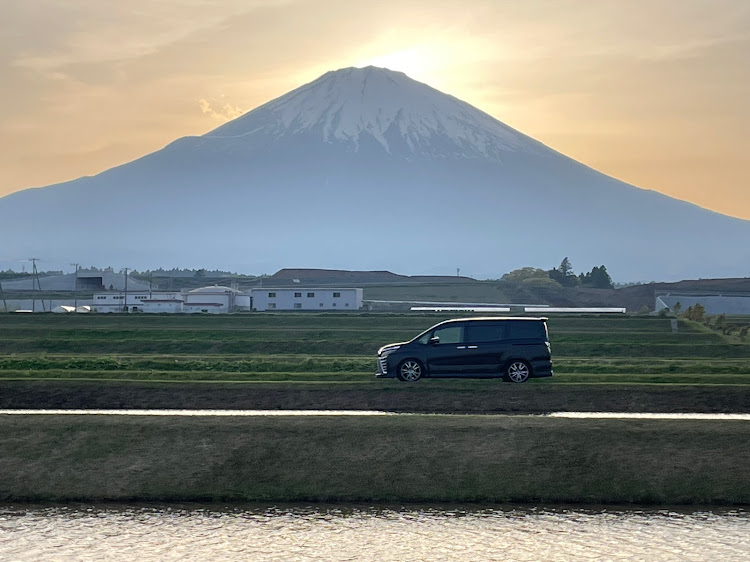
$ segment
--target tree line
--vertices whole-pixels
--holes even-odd
[[[574,287],[579,286],[586,287],[611,289],[614,287],[613,282],[604,265],[593,267],[591,271],[587,272],[582,272],[576,276],[572,265],[567,255],[562,261],[559,266],[548,270],[538,268],[528,267],[523,268],[512,271],[503,275],[502,279],[507,281],[516,282],[522,282],[533,279],[549,279],[564,287]]]

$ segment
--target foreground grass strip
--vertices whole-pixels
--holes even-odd
[[[28,370],[30,371],[0,371],[0,379],[70,380],[77,379],[104,380],[139,380],[148,381],[152,380],[193,381],[242,381],[265,380],[294,382],[301,381],[340,382],[344,381],[359,382],[368,382],[376,380],[371,372],[269,372],[265,371],[240,373],[232,372],[197,371],[161,371],[151,370],[147,371],[133,370],[111,371],[63,370],[54,370],[42,371]]]
[[[527,417],[433,416],[414,415],[372,417],[178,418],[83,416],[0,416],[0,499],[7,501],[206,501],[256,501],[559,502],[668,504],[750,504],[750,423],[733,421],[615,420],[582,420]]]
[[[56,355],[16,355],[0,358],[0,377],[4,373],[62,371],[94,372],[107,371],[117,372],[134,371],[162,371],[192,373],[197,372],[235,373],[285,372],[292,373],[373,373],[375,369],[375,356],[279,355],[223,355],[210,357],[178,355]],[[563,358],[555,358],[554,367],[556,374],[587,373],[599,375],[622,374],[699,374],[707,376],[719,374],[750,374],[750,359],[697,359],[689,360],[648,357],[626,358]]]
[[[276,356],[272,355],[228,357],[213,357],[209,359],[193,357],[167,356],[156,355],[150,356],[110,356],[93,354],[86,356],[16,356],[0,358],[0,372],[28,370],[38,371],[57,370],[100,371],[153,370],[183,372],[211,371],[222,372],[348,372],[357,371],[374,373],[375,368],[375,357],[295,356]]]
[[[361,384],[375,384],[379,386],[404,386],[412,383],[401,383],[393,379],[385,380],[375,378],[371,372],[250,372],[244,373],[204,371],[189,372],[179,371],[145,371],[133,370],[111,371],[60,370],[34,371],[8,371],[0,371],[0,380],[51,380],[146,381],[201,382],[256,382],[260,381],[296,383],[309,382],[339,384],[346,382]],[[665,385],[678,384],[701,385],[750,385],[750,374],[737,375],[727,374],[658,374],[636,373],[563,373],[549,379],[532,379],[524,384],[533,386],[540,385],[584,384],[636,384]],[[499,380],[461,380],[431,379],[418,382],[420,387],[441,385],[455,389],[474,388],[480,391]],[[510,384],[501,382],[501,388]]]

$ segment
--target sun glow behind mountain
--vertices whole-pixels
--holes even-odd
[[[467,86],[470,81],[473,65],[486,63],[488,50],[493,50],[496,56],[498,50],[496,45],[492,47],[484,40],[464,36],[448,40],[436,41],[427,37],[414,39],[408,44],[401,44],[394,49],[394,38],[386,36],[367,49],[367,54],[356,57],[351,66],[358,67],[374,66],[402,72],[416,80],[427,83],[436,88],[451,92],[458,97],[476,103],[477,101],[471,94],[477,95],[473,88]]]
[[[443,64],[436,53],[430,46],[420,45],[358,61],[354,66],[359,67],[375,66],[403,72],[415,79],[429,83],[435,83],[434,77],[441,75]]]

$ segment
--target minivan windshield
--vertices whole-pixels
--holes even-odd
[[[419,337],[417,339],[419,343],[425,345],[429,343],[430,339],[437,337],[439,344],[451,344],[462,343],[464,340],[464,326],[461,324],[448,324],[430,330]]]

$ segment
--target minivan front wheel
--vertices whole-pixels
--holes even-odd
[[[523,361],[512,361],[506,371],[506,380],[516,383],[522,383],[528,380],[531,371],[529,365]]]
[[[408,359],[399,364],[397,375],[401,381],[409,382],[413,382],[422,378],[424,371],[423,365],[419,361],[412,359]]]

